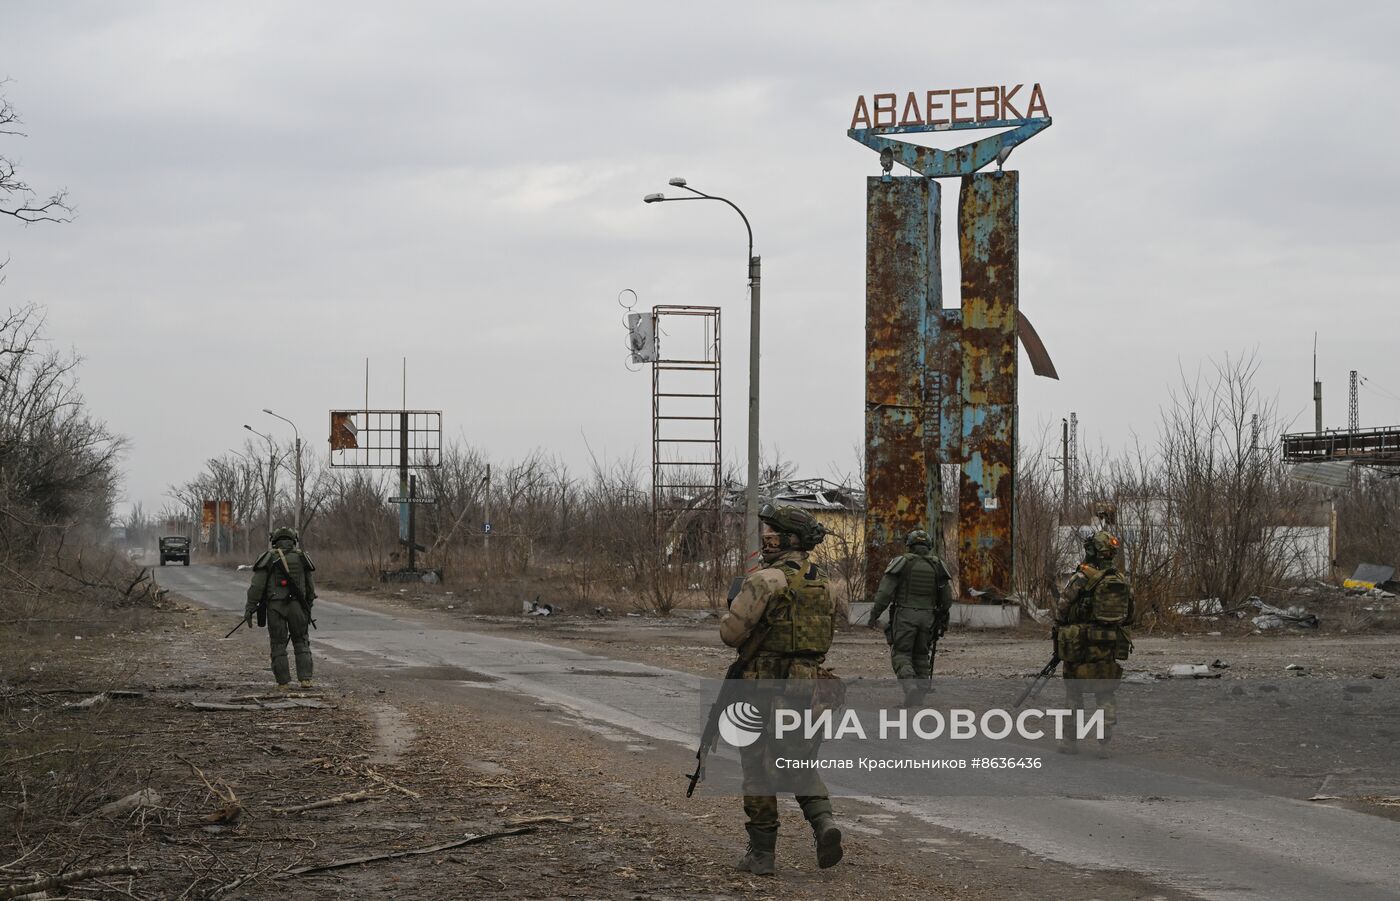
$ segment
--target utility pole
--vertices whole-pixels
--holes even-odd
[[[753,557],[752,564],[758,566],[757,556],[761,547],[759,532],[759,492],[760,418],[760,394],[759,390],[761,257],[753,254],[750,258],[749,270],[750,306],[749,405],[748,414],[748,472],[746,496],[745,531],[745,549],[748,556]]]
[[[483,498],[484,515],[483,530],[483,551],[485,562],[485,568],[488,581],[490,576],[490,557],[489,553],[491,528],[491,516],[490,512],[491,496],[491,464],[487,463],[484,481],[485,487]]]
[[[1315,434],[1321,436],[1323,431],[1322,418],[1322,384],[1317,378],[1317,357],[1316,348],[1317,336],[1315,332],[1314,341],[1313,368],[1313,395],[1315,411]]]
[[[407,497],[409,490],[409,439],[408,414],[405,408],[400,414],[399,441],[399,497]],[[410,540],[408,535],[411,504],[400,503],[400,538],[406,541]]]
[[[409,478],[408,501],[408,570],[416,573],[416,505],[414,501],[416,497],[416,476],[410,474]]]
[[[294,422],[286,417],[276,413],[268,408],[264,408],[263,412],[281,420],[292,426],[295,438],[294,446],[296,458],[294,470],[294,475],[296,482],[296,504],[294,512],[294,529],[300,532],[303,517],[304,501],[304,489],[302,467],[302,445],[298,428]]]

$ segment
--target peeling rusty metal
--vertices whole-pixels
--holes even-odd
[[[1035,375],[1051,379],[1058,380],[1058,373],[1043,343],[1028,318],[1017,308],[1017,333],[1021,343],[1025,349]]]
[[[940,189],[938,183],[920,177],[896,178],[885,176],[867,180],[866,391],[866,550],[871,564],[867,569],[867,593],[873,595],[886,559],[901,549],[904,535],[914,528],[928,528],[931,498],[930,471],[936,480],[938,470],[928,456],[939,435],[937,393],[930,394],[930,352],[937,329],[940,275],[937,258],[937,223]]]
[[[1012,583],[1012,538],[1014,526],[1014,484],[1017,411],[1018,185],[1016,171],[969,175],[962,180],[959,208],[959,233],[962,274],[962,474],[959,489],[959,545],[960,587],[964,595],[974,588],[996,597],[1006,595]]]
[[[876,127],[848,130],[849,137],[878,152],[888,149],[896,162],[915,172],[931,178],[967,176],[994,162],[1003,163],[1015,147],[1051,125],[1051,117],[1029,119],[981,121],[929,127],[925,125]],[[926,147],[888,138],[890,134],[935,132],[990,128],[1007,126],[1010,130],[949,150]]]
[[[939,463],[959,464],[957,547],[943,554],[958,561],[959,595],[993,601],[1006,595],[1012,583],[1018,335],[1037,375],[1059,378],[1033,326],[1018,310],[1018,175],[1002,169],[1013,148],[1051,125],[1050,117],[995,120],[917,121],[850,129],[847,136],[879,152],[886,174],[896,161],[918,174],[913,178],[876,177],[867,181],[867,344],[866,453],[868,589],[873,592],[886,559],[901,548],[900,540],[911,527],[927,527],[941,540],[943,497]],[[962,269],[961,308],[944,309],[940,286],[938,184],[932,178],[962,178],[958,230]],[[970,130],[997,127],[1008,130],[950,150],[921,147],[890,137],[908,133]],[[978,173],[995,162],[995,173]]]

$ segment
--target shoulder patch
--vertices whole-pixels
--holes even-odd
[[[902,555],[893,559],[888,565],[885,571],[886,574],[896,574],[900,572],[906,564],[907,560],[906,556]]]

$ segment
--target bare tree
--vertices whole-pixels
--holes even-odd
[[[6,215],[27,224],[39,222],[66,222],[71,220],[74,211],[68,202],[66,191],[60,190],[41,200],[19,174],[16,164],[7,156],[0,154],[0,214]],[[0,81],[0,136],[11,137],[23,137],[24,133],[18,130],[21,121],[19,114],[3,94],[7,81]]]

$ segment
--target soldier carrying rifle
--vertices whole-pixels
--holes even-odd
[[[308,630],[314,623],[311,617],[311,606],[316,597],[312,574],[315,568],[311,560],[299,546],[299,537],[296,530],[282,526],[269,535],[270,548],[261,555],[253,565],[254,575],[247,593],[244,624],[251,626],[255,613],[259,625],[267,625],[270,642],[272,667],[279,689],[289,692],[291,675],[286,652],[289,638],[294,649],[297,677],[303,689],[312,687],[313,665]]]

